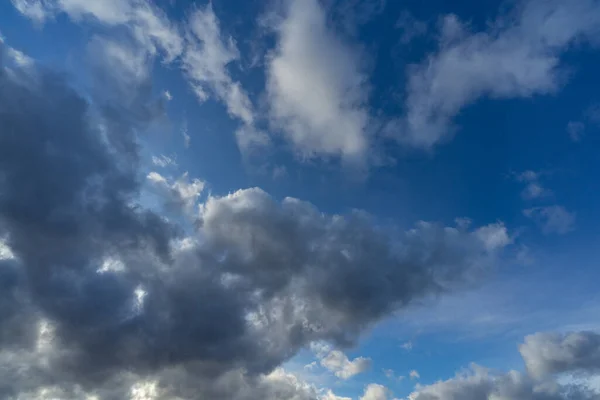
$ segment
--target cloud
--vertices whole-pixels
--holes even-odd
[[[541,225],[542,232],[545,234],[565,234],[573,231],[575,227],[576,215],[574,212],[570,212],[562,206],[556,205],[551,206],[537,207],[527,209],[523,211],[524,215]]]
[[[409,374],[410,379],[412,380],[416,380],[420,379],[420,375],[418,371],[414,370],[411,370]]]
[[[358,52],[345,43],[327,27],[325,13],[317,0],[286,0],[286,15],[276,29],[278,37],[276,49],[270,53],[267,69],[267,93],[270,119],[274,129],[281,130],[297,152],[305,156],[339,156],[350,161],[363,158],[369,147],[370,140],[367,128],[370,118],[366,105],[368,92],[366,75],[361,70]]]
[[[560,374],[575,373],[590,376],[596,373],[600,367],[600,335],[592,332],[574,332],[566,334],[550,333],[538,333],[526,337],[524,343],[518,347],[527,367],[527,373],[513,371],[505,372],[495,371],[473,364],[466,370],[460,372],[453,378],[429,385],[417,387],[415,391],[408,396],[409,400],[434,400],[457,399],[471,400],[488,399],[508,400],[512,399],[533,400],[590,400],[598,397],[598,393],[583,380],[561,380]]]
[[[389,389],[382,385],[378,384],[369,384],[365,389],[364,395],[360,397],[360,400],[387,400],[391,398],[391,393]]]
[[[293,198],[278,200],[258,188],[240,190],[225,196],[208,196],[199,207],[196,224],[187,230],[144,207],[139,195],[143,184],[152,184],[164,199],[180,201],[185,208],[196,203],[204,183],[185,176],[175,181],[153,171],[141,182],[138,135],[162,114],[154,112],[151,86],[124,100],[95,89],[81,96],[62,76],[37,66],[24,68],[5,61],[5,52],[0,50],[0,125],[8,128],[0,130],[0,235],[3,245],[0,266],[0,398],[32,398],[51,395],[58,398],[76,399],[94,395],[103,400],[129,398],[132,393],[155,392],[159,399],[182,398],[296,400],[317,400],[319,391],[278,368],[310,343],[322,341],[341,348],[355,344],[361,333],[385,317],[425,297],[460,289],[493,265],[502,252],[502,242],[491,244],[481,232],[498,231],[498,226],[468,230],[422,222],[407,230],[379,226],[367,213],[357,211],[344,215],[326,214],[309,203]],[[364,361],[332,357],[341,362],[342,377],[364,368]]]
[[[525,187],[521,193],[522,198],[526,200],[532,200],[537,199],[549,196],[553,193],[541,184],[540,180],[542,173],[530,170],[526,170],[516,175],[516,179],[517,181],[525,184]]]
[[[191,143],[191,138],[189,134],[188,129],[187,123],[184,123],[181,129],[181,134],[183,138],[184,146],[187,150],[190,147]]]
[[[512,240],[508,234],[506,227],[503,223],[497,223],[491,224],[479,228],[474,232],[478,237],[485,245],[488,250],[492,251],[503,248],[512,243]]]
[[[270,141],[266,133],[262,132],[255,127],[256,116],[253,105],[246,91],[242,88],[241,83],[234,80],[229,73],[228,66],[235,61],[239,61],[240,55],[236,44],[232,37],[223,37],[218,19],[215,14],[211,2],[205,6],[196,8],[190,17],[187,26],[189,31],[186,49],[182,57],[183,69],[198,99],[202,102],[207,100],[211,94],[224,103],[230,116],[239,120],[243,125],[236,133],[237,142],[241,150],[246,152],[258,147],[268,145]]]
[[[533,0],[520,2],[514,11],[491,23],[486,31],[473,32],[454,15],[447,15],[442,22],[438,51],[420,64],[409,70],[406,103],[407,114],[400,120],[392,120],[386,129],[402,143],[419,148],[428,149],[447,139],[454,129],[453,120],[465,107],[484,97],[499,99],[524,98],[557,92],[563,84],[567,76],[561,68],[560,55],[574,45],[583,42],[597,43],[597,36],[600,29],[600,8],[594,0],[573,2]]]
[[[151,172],[146,176],[147,180],[159,193],[164,200],[167,207],[171,209],[180,209],[188,214],[192,214],[199,198],[206,185],[203,181],[196,179],[189,180],[187,172],[174,181],[161,175],[156,172]]]
[[[180,35],[177,28],[170,23],[165,13],[151,2],[146,0],[112,0],[98,1],[76,0],[11,0],[17,10],[34,21],[41,22],[54,18],[58,13],[64,13],[77,22],[86,19],[91,19],[96,22],[110,26],[127,26],[138,43],[150,54],[155,54],[160,50],[164,56],[166,62],[170,62],[180,55],[183,49],[183,40]]]
[[[160,156],[152,156],[152,164],[158,167],[167,168],[165,167],[173,166],[177,166],[177,163],[174,157],[169,157],[165,155],[161,154]]]
[[[332,372],[339,378],[346,380],[356,375],[367,371],[371,366],[371,359],[363,357],[358,357],[350,361],[344,353],[338,350],[331,350],[321,358],[320,362],[323,367]]]
[[[531,400],[591,400],[594,396],[584,389],[578,387],[570,388],[562,387],[555,383],[538,382],[516,371],[512,371],[505,373],[495,373],[483,367],[473,364],[470,369],[460,373],[455,377],[445,381],[440,381],[430,385],[421,386],[408,396],[408,400],[443,400],[450,399],[473,400],[487,399],[508,400],[514,399]]]
[[[587,372],[591,374],[600,371],[600,334],[586,331],[563,334],[557,333],[537,333],[526,337],[524,343],[519,346],[519,350],[524,360],[528,370],[533,376],[540,377],[551,374]]]
[[[411,351],[413,349],[413,345],[412,341],[408,341],[404,343],[403,343],[400,347],[407,351]]]

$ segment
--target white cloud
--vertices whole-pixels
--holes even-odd
[[[369,145],[367,126],[370,117],[365,105],[367,100],[366,77],[361,71],[359,65],[359,54],[347,45],[328,28],[324,11],[316,0],[288,0],[287,15],[277,28],[278,38],[277,48],[270,54],[267,70],[267,91],[271,121],[274,128],[279,129],[303,156],[321,155],[325,156],[332,155],[352,159],[364,157]]]
[[[224,103],[230,116],[239,120],[243,126],[235,132],[238,145],[242,151],[249,151],[256,147],[262,147],[269,144],[269,137],[255,127],[255,114],[253,105],[248,95],[239,82],[235,81],[231,76],[228,70],[231,63],[239,60],[240,55],[233,37],[224,37],[221,31],[219,22],[210,2],[208,5],[196,9],[191,16],[188,23],[188,40],[186,49],[182,58],[184,70],[197,97],[200,102],[206,101],[211,94]]]
[[[527,209],[523,211],[524,215],[540,224],[543,234],[565,234],[574,230],[576,218],[576,214],[567,210],[563,206],[553,205],[554,206],[536,207]]]
[[[171,93],[167,90],[166,90],[164,91],[163,92],[163,97],[168,101],[169,101],[173,100],[173,97]]]
[[[448,137],[452,130],[453,119],[465,107],[482,97],[501,98],[523,98],[556,92],[563,84],[565,76],[560,68],[560,54],[577,41],[596,41],[600,30],[600,8],[595,0],[563,1],[532,0],[521,2],[514,12],[493,22],[486,31],[474,33],[454,15],[447,16],[442,25],[439,50],[409,72],[406,104],[407,112],[403,119],[391,122],[386,129],[400,141],[419,148],[428,149]]]
[[[387,400],[391,397],[391,393],[389,389],[382,385],[378,384],[373,384],[373,383],[366,386],[364,394],[360,398],[360,400]]]
[[[333,373],[339,378],[346,380],[356,375],[367,371],[371,366],[371,359],[363,357],[358,357],[350,361],[347,356],[342,352],[338,350],[331,350],[326,356],[321,359],[321,365]]]
[[[0,260],[14,259],[15,258],[14,254],[4,239],[0,238]]]
[[[188,213],[192,213],[199,197],[205,187],[205,182],[195,179],[189,180],[187,172],[174,182],[156,172],[150,172],[147,176],[147,180],[158,192],[164,199],[166,206],[179,208]]]
[[[152,161],[153,165],[164,168],[166,167],[173,166],[177,166],[177,162],[176,161],[173,157],[169,157],[165,155],[161,155],[159,156],[152,156]]]
[[[181,134],[183,138],[184,146],[186,149],[190,147],[191,143],[191,138],[189,134],[188,129],[187,123],[184,123],[181,129]]]
[[[414,370],[411,370],[409,374],[409,376],[411,380],[415,380],[420,379],[420,375],[418,371]]]
[[[43,22],[54,17],[61,12],[66,14],[75,21],[90,18],[97,22],[111,26],[122,25],[127,26],[140,45],[150,54],[155,54],[159,50],[163,52],[166,62],[170,62],[181,54],[183,47],[183,41],[176,27],[171,24],[164,12],[147,0],[106,0],[100,1],[78,0],[12,0],[13,4],[21,13],[38,22]]]
[[[497,223],[491,224],[478,228],[475,233],[478,237],[485,245],[488,250],[492,251],[503,248],[512,243],[512,240],[508,234],[506,227],[503,223]]]

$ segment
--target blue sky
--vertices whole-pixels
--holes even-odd
[[[7,391],[9,398],[112,398],[106,385],[129,370],[127,391],[131,400],[213,398],[420,400],[589,399],[600,394],[600,355],[598,273],[600,206],[600,103],[598,69],[600,61],[600,3],[596,0],[435,1],[335,0],[204,1],[164,0],[13,0],[0,3],[0,28],[6,77],[19,88],[41,86],[36,77],[54,70],[89,107],[83,117],[106,141],[114,168],[134,153],[127,209],[147,211],[178,228],[168,245],[177,269],[169,279],[181,285],[192,271],[208,271],[207,254],[219,267],[217,288],[247,304],[240,313],[249,329],[265,329],[269,344],[249,361],[240,353],[218,375],[224,382],[236,373],[245,388],[229,394],[202,374],[197,388],[175,393],[165,365],[123,362],[105,381],[68,379],[70,387],[46,383]],[[144,316],[157,302],[150,277],[131,277],[141,255],[109,246],[97,254],[122,266],[99,269],[136,289]],[[29,272],[32,251],[16,239],[24,227],[0,204],[1,260],[16,259]],[[176,285],[190,304],[172,301],[170,311],[217,300]],[[64,313],[45,311],[40,320],[66,335]],[[6,110],[31,108],[6,92],[0,98]],[[23,149],[10,142],[9,122],[5,122],[6,154]],[[204,349],[202,339],[190,334],[181,342]],[[200,330],[211,324],[201,309],[195,317]],[[76,140],[64,141],[64,154],[77,154]],[[192,362],[217,362],[200,351]],[[201,279],[199,293],[218,291]],[[202,371],[177,363],[192,378]],[[292,320],[310,331],[300,339]],[[95,325],[86,332],[97,336],[107,327]],[[226,320],[227,308],[208,317]],[[0,194],[15,190],[0,180]],[[111,130],[128,127],[121,140]],[[62,128],[46,124],[50,137]],[[120,110],[119,122],[106,110]],[[63,122],[71,127],[67,110]]]

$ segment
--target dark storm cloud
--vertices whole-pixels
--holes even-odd
[[[194,237],[178,240],[175,227],[138,205],[138,133],[161,111],[143,89],[123,100],[94,91],[90,103],[70,87],[65,77],[36,67],[21,70],[7,61],[0,70],[0,236],[14,255],[0,259],[0,344],[0,398],[41,398],[41,388],[57,398],[82,399],[93,393],[103,400],[128,398],[132,385],[153,385],[158,398],[211,399],[316,399],[316,391],[276,368],[313,340],[325,340],[344,347],[355,342],[360,333],[385,316],[425,296],[452,290],[489,265],[509,239],[503,224],[495,224],[472,231],[421,223],[406,233],[376,226],[369,216],[359,212],[344,216],[324,214],[308,203],[295,199],[275,200],[260,189],[242,190],[225,197],[210,197],[201,207],[199,227]]]

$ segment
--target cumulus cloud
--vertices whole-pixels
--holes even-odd
[[[598,398],[598,394],[584,382],[575,380],[565,381],[560,379],[560,374],[569,374],[574,373],[587,375],[596,374],[600,367],[600,335],[593,332],[575,332],[566,334],[554,333],[538,333],[526,337],[523,344],[518,347],[527,367],[526,373],[515,371],[503,372],[495,371],[473,364],[466,370],[460,372],[453,378],[428,385],[418,387],[409,396],[409,400],[445,400],[449,399],[474,400],[486,399],[503,400],[521,399],[526,400],[589,400]]]
[[[595,397],[583,388],[567,388],[554,383],[540,382],[533,380],[526,375],[515,371],[504,373],[497,373],[473,364],[470,369],[460,373],[453,378],[417,388],[414,392],[409,395],[409,400],[445,400],[450,399],[473,400],[481,400],[485,399],[504,400],[520,399],[525,400],[590,400]]]
[[[371,366],[371,359],[363,357],[358,357],[353,360],[349,360],[347,356],[342,351],[331,349],[327,346],[318,346],[316,348],[313,344],[313,348],[320,359],[320,364],[339,378],[346,380],[356,375],[367,371]]]
[[[520,345],[519,350],[524,360],[528,370],[534,376],[539,377],[550,374],[577,372],[595,373],[600,371],[600,334],[586,331],[563,334],[557,333],[539,333],[525,337],[524,343]]]
[[[366,105],[367,99],[366,75],[361,71],[358,52],[345,43],[327,26],[325,13],[317,0],[290,0],[286,3],[286,14],[276,29],[278,38],[276,49],[270,54],[267,69],[267,92],[271,121],[274,128],[281,130],[297,152],[306,156],[339,156],[351,160],[364,157],[370,142],[367,130],[369,115]]]
[[[420,379],[420,375],[418,371],[414,370],[411,370],[409,374],[409,376],[411,380],[415,380]]]
[[[144,97],[153,90],[138,92],[136,103],[91,91],[92,102],[73,89],[63,77],[42,68],[24,69],[15,63],[5,64],[5,51],[0,51],[0,125],[9,128],[0,130],[0,234],[3,242],[0,277],[0,397],[10,399],[41,397],[119,399],[150,393],[160,399],[181,398],[297,400],[317,400],[318,390],[277,368],[312,342],[324,341],[339,349],[356,343],[360,334],[384,317],[424,297],[457,289],[495,262],[505,243],[486,239],[503,227],[464,229],[422,222],[407,230],[378,226],[367,213],[356,211],[343,216],[324,213],[311,204],[294,198],[277,200],[258,188],[237,191],[225,196],[210,196],[200,205],[196,223],[188,237],[180,237],[181,228],[142,206],[139,196],[143,184],[153,184],[166,200],[174,198],[186,205],[195,203],[204,184],[184,176],[175,181],[154,171],[141,183],[138,136],[158,115],[141,111],[155,99]],[[340,373],[345,376],[363,368],[365,361],[349,360],[333,355],[331,366],[341,359]]]
[[[523,212],[526,217],[530,218],[539,224],[544,234],[567,234],[575,229],[576,214],[567,210],[564,206],[554,205],[553,206],[535,207],[524,210]]]
[[[365,389],[363,396],[360,397],[360,400],[387,400],[391,398],[391,391],[383,385],[377,384],[369,384]]]
[[[407,111],[404,118],[390,122],[387,130],[403,143],[420,148],[428,149],[449,137],[453,130],[453,119],[467,106],[482,97],[501,99],[512,98],[523,98],[557,92],[567,77],[561,68],[560,55],[577,43],[590,42],[596,45],[600,26],[600,8],[595,0],[585,0],[574,2],[533,0],[520,2],[513,12],[492,22],[486,31],[474,32],[454,15],[445,16],[442,24],[438,51],[429,57],[422,63],[409,70],[406,104]]]

